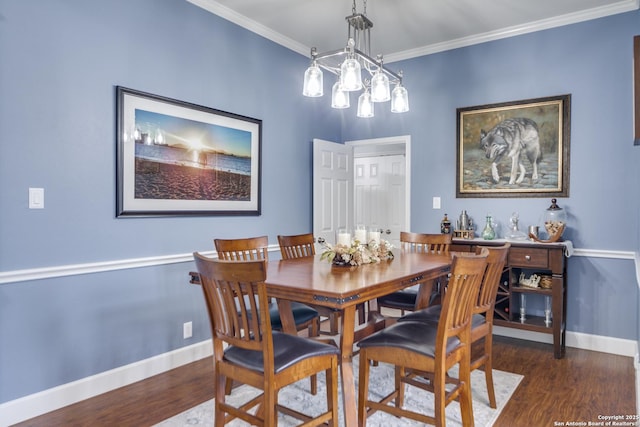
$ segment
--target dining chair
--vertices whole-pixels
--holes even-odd
[[[315,239],[312,233],[306,233],[297,235],[279,235],[277,236],[281,252],[282,259],[290,259],[312,257],[316,256],[315,245]],[[311,305],[320,315],[329,319],[329,334],[336,335],[340,332],[339,327],[340,311],[329,307]],[[358,304],[357,307],[359,322],[361,324],[365,322],[365,313],[364,304]]]
[[[268,260],[268,236],[255,237],[232,239],[214,239],[214,243],[217,253],[219,259],[230,261]],[[320,321],[320,316],[317,310],[307,305],[297,302],[290,302],[291,309],[296,327],[297,331],[308,330],[309,337],[315,337],[319,336]],[[275,330],[282,330],[282,323],[277,303],[271,302],[269,306],[269,312],[272,328]],[[315,376],[311,376],[311,392],[315,395],[317,391],[317,380]]]
[[[276,426],[278,411],[305,421],[310,421],[310,417],[278,404],[278,392],[281,388],[307,377],[324,371],[326,375],[326,396],[327,410],[314,418],[314,422],[337,426],[338,413],[337,392],[338,371],[337,364],[339,351],[337,347],[308,338],[272,330],[266,286],[266,260],[240,261],[224,261],[207,258],[196,252],[194,258],[201,282],[210,321],[214,349],[215,425],[222,426],[237,418],[256,426]],[[239,407],[226,403],[225,382],[227,378],[263,391],[260,395]],[[258,405],[258,409],[253,414],[248,411]]]
[[[405,232],[400,232],[400,248],[404,251],[410,252],[429,253],[448,254],[452,240],[452,234],[432,234]],[[419,284],[378,298],[377,301],[378,311],[383,307],[400,310],[402,316],[407,311],[414,311],[416,306],[417,298],[419,290]],[[438,289],[434,289],[432,292],[429,305],[436,303],[440,297]]]
[[[487,267],[482,282],[478,298],[473,309],[470,334],[472,345],[484,338],[482,351],[474,352],[470,365],[470,371],[483,367],[485,374],[485,378],[490,407],[496,409],[496,402],[492,372],[492,345],[494,309],[498,289],[508,255],[510,243],[506,243],[499,247],[484,247],[480,246],[476,248],[476,254],[484,250],[488,251],[487,261]],[[429,322],[427,323],[438,322],[441,314],[441,306],[435,305],[406,315],[400,318],[398,322],[412,321]]]
[[[454,254],[448,288],[443,298],[440,321],[436,323],[427,323],[415,321],[398,322],[366,338],[358,343],[360,351],[358,402],[358,413],[359,425],[366,425],[366,417],[379,410],[401,417],[406,417],[419,422],[445,426],[445,407],[455,399],[459,402],[463,426],[473,426],[473,417],[470,384],[470,326],[472,310],[477,298],[485,269],[487,254],[462,257]],[[395,387],[391,393],[380,400],[370,400],[368,385],[371,362],[384,362],[395,366]],[[434,394],[433,416],[404,409],[404,390],[405,384],[429,390]],[[458,379],[448,376],[447,372],[457,364],[459,368]],[[433,381],[425,382],[415,377],[429,376]],[[445,383],[454,383],[453,387],[445,388]],[[394,406],[388,404],[393,400]]]
[[[268,236],[233,239],[214,239],[214,243],[219,259],[231,261],[262,260],[268,260]],[[296,302],[292,302],[291,307],[297,330],[301,331],[308,328],[310,336],[318,336],[319,326],[319,313],[314,309],[304,304]],[[282,330],[282,325],[277,304],[273,303],[270,307],[270,312],[273,329]]]

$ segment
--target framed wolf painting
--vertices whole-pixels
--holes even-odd
[[[456,196],[460,198],[486,197],[569,197],[570,111],[571,94],[457,109],[457,161]]]

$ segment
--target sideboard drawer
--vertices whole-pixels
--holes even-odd
[[[509,265],[530,268],[535,268],[548,269],[548,249],[540,248],[513,247],[509,250],[508,261]]]

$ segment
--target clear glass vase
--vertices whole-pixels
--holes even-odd
[[[486,220],[486,224],[482,232],[482,238],[485,240],[491,240],[495,239],[496,235],[495,234],[495,230],[493,226],[492,219],[491,215],[487,215]]]

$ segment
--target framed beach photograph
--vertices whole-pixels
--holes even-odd
[[[457,159],[456,198],[511,197],[569,197],[570,113],[571,94],[557,96],[462,108],[457,108]]]
[[[117,88],[117,216],[246,215],[261,215],[261,120],[242,116],[122,87]]]

